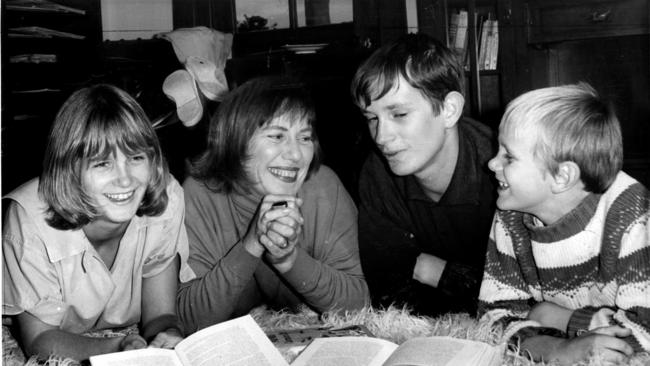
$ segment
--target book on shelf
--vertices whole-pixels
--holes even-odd
[[[492,42],[488,45],[488,49],[486,54],[485,69],[488,70],[497,70],[497,63],[499,44],[499,35],[498,20],[493,20],[491,25],[492,33]]]
[[[480,37],[478,41],[479,42],[478,53],[478,62],[479,70],[483,70],[486,57],[488,38],[488,34],[491,29],[491,21],[488,15],[488,19],[481,22],[480,26]]]
[[[290,366],[276,346],[284,344],[302,345],[304,349],[292,363],[291,366],[305,366],[309,365],[332,366],[348,365],[359,366],[402,366],[409,365],[432,366],[459,366],[464,365],[487,366],[499,365],[504,353],[504,346],[497,347],[481,342],[445,337],[429,337],[413,338],[400,345],[374,337],[365,327],[358,325],[337,329],[312,328],[272,332],[267,336],[250,315],[241,317],[208,327],[189,336],[176,345],[174,350],[154,348],[149,348],[113,353],[90,357],[90,365],[95,366],[130,365],[181,366],[218,365],[256,366],[261,365]],[[275,344],[270,340],[275,338]]]
[[[488,14],[488,18],[480,24],[480,29],[481,29],[479,41],[479,50],[478,65],[480,70],[496,70],[496,66],[498,51],[499,34],[498,33],[498,20],[492,20],[490,14]]]
[[[449,26],[449,40],[450,48],[456,52],[460,60],[464,60],[467,52],[468,38],[468,12],[462,9],[457,12],[452,13],[451,16]]]
[[[35,53],[33,54],[22,54],[18,55],[10,56],[9,61],[11,63],[27,63],[31,64],[48,63],[57,63],[57,55],[53,54],[45,54]]]
[[[448,48],[454,48],[453,45],[455,45],[457,32],[458,28],[459,18],[459,14],[455,12],[451,14],[448,31],[448,35],[447,44]]]

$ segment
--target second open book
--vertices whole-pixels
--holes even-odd
[[[500,364],[504,349],[491,346],[485,343],[446,337],[436,337],[414,338],[405,342],[400,346],[378,338],[364,337],[333,337],[331,338],[317,338],[292,362],[291,366],[305,366],[309,365],[330,366],[348,365],[353,366],[399,366],[403,365],[424,366],[459,366],[464,365],[491,366]],[[279,366],[289,366],[288,363],[251,316],[247,315],[203,329],[184,339],[172,350],[150,348],[91,357],[90,361],[93,366],[111,366],[115,365],[136,366],[206,366],[217,365],[258,366],[262,365]]]

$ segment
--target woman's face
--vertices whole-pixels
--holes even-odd
[[[82,187],[85,193],[91,197],[99,213],[99,219],[111,223],[122,223],[130,221],[135,215],[142,201],[151,177],[150,160],[144,152],[127,157],[120,149],[116,149],[116,153],[104,159],[96,159],[88,161],[82,172]]]
[[[250,140],[248,149],[250,158],[246,164],[246,172],[252,183],[254,191],[260,195],[277,194],[296,195],[307,175],[314,153],[313,133],[312,128],[305,120],[297,121],[291,121],[288,114],[275,118],[265,125],[259,128]]]

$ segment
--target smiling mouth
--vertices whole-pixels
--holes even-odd
[[[135,190],[132,191],[124,193],[110,194],[106,193],[104,194],[110,201],[114,202],[119,203],[127,201],[132,198],[135,192]]]
[[[382,154],[387,158],[391,158],[396,156],[401,151],[382,151]]]
[[[283,181],[288,183],[292,183],[296,182],[298,174],[299,168],[268,168],[269,172],[274,176]]]
[[[506,183],[501,181],[498,181],[498,190],[503,191],[503,190],[507,190],[509,187],[510,186]]]

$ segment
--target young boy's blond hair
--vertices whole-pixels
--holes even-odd
[[[602,193],[611,185],[623,164],[623,150],[622,135],[619,121],[615,114],[613,106],[602,98],[598,94],[591,86],[585,83],[579,83],[534,90],[521,95],[509,104],[502,119],[501,128],[525,128],[529,131],[538,131],[538,140],[534,148],[534,155],[543,161],[552,174],[557,173],[559,163],[572,160],[580,169],[580,176],[587,192]]]

